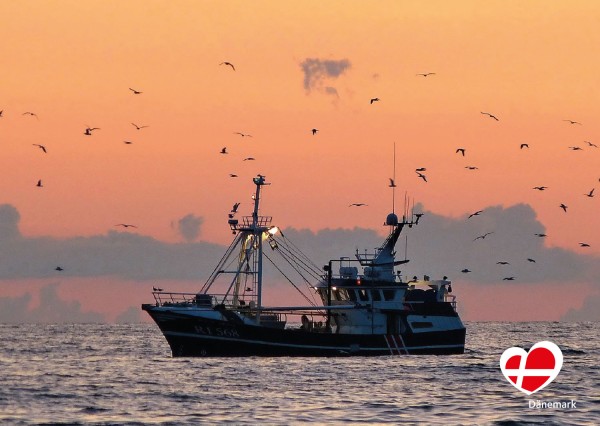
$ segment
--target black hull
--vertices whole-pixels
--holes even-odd
[[[369,356],[429,354],[439,355],[460,354],[464,353],[466,329],[460,329],[415,333],[409,332],[391,335],[375,334],[342,334],[313,332],[297,329],[281,329],[255,326],[229,321],[213,320],[154,309],[146,304],[145,308],[160,328],[169,343],[174,357],[194,357],[205,356],[225,357],[258,356]]]

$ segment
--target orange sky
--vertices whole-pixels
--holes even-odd
[[[136,223],[137,232],[169,243],[182,240],[171,224],[190,212],[204,219],[200,239],[223,244],[230,240],[225,215],[236,200],[249,209],[252,176],[262,172],[272,183],[265,194],[264,213],[273,215],[278,225],[312,229],[364,227],[377,229],[392,206],[387,181],[392,174],[392,148],[396,142],[399,195],[405,192],[436,214],[457,217],[494,205],[530,204],[548,231],[547,245],[600,255],[599,200],[582,195],[600,185],[600,149],[585,145],[584,139],[600,146],[600,62],[596,51],[600,43],[600,4],[595,1],[527,1],[329,2],[63,1],[0,2],[0,55],[4,63],[0,85],[0,171],[0,203],[11,204],[21,213],[20,230],[25,235],[65,238],[104,234],[118,223]],[[307,91],[301,63],[308,58],[350,62],[342,75],[318,77]],[[427,167],[427,184],[415,175],[415,167]],[[348,209],[352,202],[367,202],[368,208]],[[101,128],[88,137],[82,134],[87,126]],[[482,110],[496,114],[500,122],[481,115]],[[43,154],[33,143],[45,144],[49,153]],[[543,193],[531,189],[539,184],[550,187]],[[235,64],[236,71],[219,64],[225,60]],[[457,147],[467,148],[464,158],[455,153]],[[577,247],[580,240],[592,245],[587,250]],[[561,202],[570,206],[566,215],[558,206]],[[131,122],[150,127],[137,131]],[[253,138],[241,138],[237,132],[251,133]],[[426,78],[415,75],[424,72],[437,73]],[[44,181],[44,188],[35,188],[38,178]],[[520,143],[529,143],[530,149],[519,150]],[[34,111],[40,119],[21,114]],[[144,92],[134,96],[129,87]],[[571,126],[565,119],[583,123]],[[226,146],[230,154],[218,154]],[[241,161],[251,155],[256,161]]]

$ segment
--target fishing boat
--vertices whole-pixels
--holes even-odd
[[[164,334],[174,357],[295,356],[369,356],[435,354],[464,354],[466,330],[456,309],[456,298],[452,293],[451,282],[445,277],[436,280],[428,277],[406,279],[397,267],[407,263],[409,259],[395,260],[395,246],[402,231],[418,224],[421,215],[406,212],[400,220],[394,212],[388,215],[384,224],[390,232],[380,247],[371,252],[356,252],[353,258],[345,257],[329,260],[325,266],[318,267],[273,224],[270,216],[259,215],[262,190],[268,183],[263,175],[254,178],[253,212],[237,220],[237,205],[229,215],[228,224],[235,237],[223,256],[198,293],[177,293],[160,290],[153,291],[154,303],[142,305]],[[262,297],[268,289],[263,287],[264,267],[268,262],[270,273],[276,271],[304,296],[305,304],[296,306],[265,306]],[[284,261],[281,267],[275,260],[275,255]],[[292,272],[299,277],[295,283],[292,277]]]

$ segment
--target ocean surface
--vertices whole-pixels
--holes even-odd
[[[151,324],[0,325],[0,424],[64,424],[129,425],[148,424],[169,425],[192,424],[422,424],[490,424],[494,425],[549,424],[589,425],[600,424],[600,323],[577,323],[534,322],[530,323],[467,323],[467,350],[463,356],[390,356],[370,358],[172,358],[167,344],[157,327]],[[564,356],[563,368],[557,378],[543,390],[528,396],[510,385],[499,369],[499,359],[505,349],[516,345],[528,350],[535,342],[549,339],[560,347]],[[575,401],[576,408],[530,408],[530,401],[559,402]]]

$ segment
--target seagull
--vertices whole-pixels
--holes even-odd
[[[126,228],[130,227],[137,228],[137,226],[136,225],[121,223],[119,224],[114,225],[116,226],[120,226]]]
[[[252,135],[243,133],[241,132],[234,132],[234,134],[237,134],[243,137],[252,137]]]
[[[392,188],[396,187],[396,185],[394,179],[390,178],[389,179],[389,183],[390,181],[389,187],[393,187]]]
[[[223,65],[230,66],[233,70],[234,72],[235,70],[235,68],[233,64],[229,62],[225,61],[223,62],[222,62],[218,65]]]
[[[139,126],[134,123],[130,123],[137,129],[135,130],[141,130],[141,129],[149,127],[148,125]]]
[[[591,246],[587,243],[583,242],[579,242],[580,247],[589,247]]]
[[[354,204],[350,204],[349,207],[356,206],[356,207],[367,206],[367,204],[363,203],[352,203]]]
[[[543,186],[535,186],[537,187],[533,187],[533,189],[541,191],[543,191],[549,187]]]
[[[425,213],[417,213],[413,215],[416,217],[415,225],[418,225],[418,223],[420,219],[424,214]]]
[[[84,133],[84,135],[92,135],[92,131],[96,130],[100,130],[100,128],[93,128],[87,127]]]
[[[41,178],[40,181],[39,179],[36,185],[38,187],[43,187],[42,182]]]
[[[547,236],[547,234],[541,233],[535,233],[534,235],[539,237],[543,237],[542,238]]]
[[[129,88],[129,91],[130,89],[133,93],[133,94],[137,95],[138,94],[142,94],[143,92],[136,90],[132,88]]]
[[[133,144],[133,142],[131,141],[126,141],[128,140],[124,141],[123,140],[124,144]]]
[[[577,146],[571,146],[568,148],[574,151],[580,150],[584,150],[581,147]]]
[[[460,153],[459,152],[463,155],[461,156],[465,156],[465,149],[463,148],[458,148],[457,150],[456,148],[456,153]]]
[[[477,216],[483,212],[483,210],[478,210],[480,211],[477,211],[469,215],[467,219],[468,219],[474,216]]]
[[[497,262],[496,263],[496,264],[503,265],[509,265],[510,263],[506,261],[499,261]]]
[[[583,194],[586,196],[591,198],[595,195],[593,194],[595,189],[594,187],[589,193]]]
[[[33,144],[31,145],[39,147],[44,153],[47,153],[47,151],[45,147],[45,146],[38,144]]]
[[[426,176],[423,174],[419,172],[417,172],[418,177],[423,179],[426,183],[427,181]]]
[[[531,258],[527,258],[527,261],[532,263],[536,263],[536,260]]]
[[[37,116],[38,115],[32,112],[25,112],[21,115],[28,115],[36,117],[36,119],[40,120],[39,119],[39,117]]]
[[[527,143],[523,143],[521,144],[520,145],[520,149],[527,148],[529,148],[529,145]]]
[[[465,166],[466,169],[471,170],[478,170],[478,167],[474,166]]]
[[[241,203],[240,202],[236,202],[233,206],[230,212],[233,213],[237,213],[237,211]]]
[[[223,147],[220,152],[222,154],[228,154],[227,149],[226,147]]]
[[[61,271],[65,270],[60,266],[58,266],[54,269],[57,271]]]
[[[493,234],[493,232],[488,232],[475,238],[473,241],[475,241],[479,239],[484,239],[489,235]]]
[[[584,141],[587,145],[588,143],[588,146],[596,148],[597,148],[599,147],[595,144],[588,141]]]
[[[503,280],[510,281],[516,280],[515,279],[515,277],[511,276],[512,277],[507,277],[503,278]]]
[[[425,73],[419,73],[415,75],[417,76],[421,76],[426,77],[430,75],[434,75],[437,73],[433,72],[429,72]]]
[[[495,119],[493,120],[499,121],[499,119],[494,115],[490,113],[486,112],[482,112],[480,113],[488,116],[490,116],[488,117]]]
[[[473,272],[467,268],[463,269],[460,271],[463,273],[468,273]]]
[[[311,129],[312,134],[315,135],[319,130],[315,128]]]
[[[417,172],[422,172],[428,170],[424,167],[421,167],[414,170]]]
[[[253,157],[247,157],[242,160],[244,161],[252,161],[256,159]]]
[[[568,122],[571,124],[574,124],[583,125],[579,122],[575,121],[566,119],[567,120],[563,120],[563,121]]]
[[[373,104],[375,102],[380,101],[380,99],[376,97],[377,98],[371,98],[370,100],[370,104]]]
[[[559,207],[563,209],[565,213],[566,211],[567,213],[567,209],[568,207],[563,203],[561,203]]]
[[[153,286],[153,291],[157,291],[162,292],[163,290],[162,288],[154,287]]]
[[[229,174],[229,177],[234,178],[238,177],[238,175],[236,174]]]

